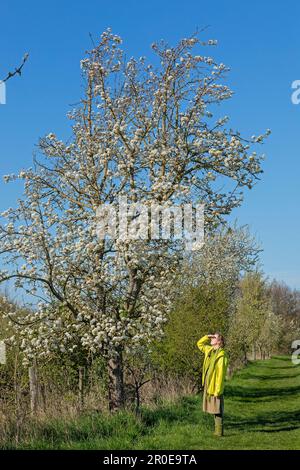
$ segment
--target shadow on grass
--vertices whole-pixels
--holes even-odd
[[[235,416],[230,415],[226,416],[226,427],[229,429],[241,430],[245,430],[248,432],[271,432],[288,431],[298,429],[300,429],[300,409],[292,412],[270,412],[259,414],[251,418],[239,418]]]
[[[297,366],[292,364],[288,366],[276,366],[268,365],[264,365],[264,368],[277,370],[280,369],[280,370],[285,369],[294,370],[298,368],[300,366]]]
[[[240,417],[232,415],[225,415],[226,427],[239,431],[256,432],[273,433],[281,431],[291,431],[296,429],[300,429],[300,410],[290,411],[279,411],[276,404],[276,400],[292,399],[293,401],[300,397],[300,385],[290,385],[291,381],[300,376],[300,368],[291,364],[287,366],[283,365],[291,359],[287,357],[278,358],[273,359],[279,364],[278,368],[274,362],[270,365],[260,362],[261,374],[251,371],[251,366],[241,374],[238,378],[241,384],[244,380],[246,385],[228,384],[226,387],[226,397],[230,398],[234,401],[240,402],[242,408],[242,403],[247,407],[247,402],[260,403],[261,410],[265,408],[263,403],[267,403],[274,402],[273,410],[270,410],[270,404],[268,404],[268,411],[259,411],[254,415],[250,417]],[[252,379],[256,380],[256,386],[246,386],[247,381]],[[281,387],[272,386],[272,381],[278,381]],[[284,370],[282,375],[276,374],[275,369]],[[275,371],[268,375],[267,370],[271,369]],[[281,382],[281,380],[286,380],[286,382]],[[289,368],[290,374],[287,371]]]
[[[290,358],[290,356],[272,356],[272,359],[278,361],[284,362],[292,360]]]
[[[266,380],[273,380],[292,379],[300,376],[300,371],[295,374],[286,375],[288,374],[282,375],[278,375],[274,374],[274,375],[254,374],[248,373],[248,374],[243,376],[242,379],[245,380],[257,379]]]
[[[233,386],[227,385],[226,390],[226,396],[235,399],[239,399],[243,401],[268,397],[289,397],[300,393],[300,386],[282,387],[279,388],[267,387],[262,388],[252,387]]]

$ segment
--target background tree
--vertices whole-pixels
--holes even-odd
[[[213,235],[207,236],[205,244],[200,252],[194,253],[187,258],[180,273],[177,285],[177,300],[169,316],[163,340],[157,342],[153,352],[153,362],[159,364],[163,372],[191,380],[199,386],[201,382],[202,359],[196,346],[197,341],[202,335],[217,331],[222,332],[226,337],[229,333],[231,318],[234,312],[237,292],[242,272],[254,270],[258,259],[259,247],[249,232],[248,227],[225,227],[216,231]]]
[[[278,343],[278,351],[285,354],[291,354],[291,345],[294,340],[300,338],[300,298],[299,291],[292,289],[284,283],[279,281],[273,280],[268,287],[268,293],[271,299],[272,309],[277,318],[277,322],[281,325],[279,332]]]
[[[229,349],[233,359],[237,362],[239,358],[246,365],[250,351],[254,360],[256,359],[257,350],[259,345],[262,347],[262,340],[266,338],[270,332],[273,324],[272,321],[273,317],[270,299],[267,294],[267,285],[261,273],[258,270],[257,272],[247,273],[240,282],[239,294],[236,301],[236,308],[231,318],[229,332]],[[264,330],[268,327],[268,331]]]

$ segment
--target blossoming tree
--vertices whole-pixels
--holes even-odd
[[[226,67],[207,56],[192,53],[195,46],[201,50],[214,45],[215,41],[201,42],[196,34],[171,47],[163,42],[151,44],[156,57],[155,65],[147,64],[145,57],[126,59],[121,48],[121,38],[107,29],[81,64],[85,87],[85,94],[78,107],[70,112],[73,133],[71,141],[64,143],[53,132],[39,141],[40,154],[35,158],[33,167],[14,175],[6,175],[6,181],[23,178],[25,191],[16,208],[10,208],[1,215],[8,219],[0,227],[1,282],[9,280],[32,296],[32,313],[21,317],[11,311],[9,317],[21,335],[24,357],[30,362],[35,357],[44,357],[56,351],[71,353],[77,348],[106,357],[109,374],[109,401],[111,410],[119,409],[124,402],[122,358],[125,352],[132,353],[162,335],[164,322],[172,300],[172,286],[183,248],[181,241],[170,239],[137,239],[100,238],[97,234],[97,208],[104,203],[117,204],[119,196],[126,196],[129,204],[178,204],[200,202],[205,204],[205,225],[207,229],[217,226],[224,216],[241,203],[243,188],[251,188],[261,172],[261,159],[251,147],[267,134],[245,140],[240,133],[226,127],[227,118],[213,119],[211,108],[232,96],[230,89],[221,83]]]

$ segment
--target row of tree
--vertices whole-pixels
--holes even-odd
[[[229,373],[247,364],[248,360],[269,358],[273,354],[290,354],[292,341],[300,336],[300,293],[276,281],[269,282],[257,268],[259,249],[246,227],[240,228],[218,230],[207,242],[199,253],[185,257],[174,283],[176,294],[160,338],[155,338],[146,348],[142,341],[140,347],[123,353],[123,371],[124,404],[139,411],[142,399],[146,400],[151,386],[152,399],[168,392],[162,388],[164,384],[172,384],[179,389],[184,385],[199,392],[201,385],[202,356],[197,349],[196,342],[202,335],[219,330],[225,335],[230,361]],[[99,352],[89,354],[82,348],[69,348],[64,351],[58,350],[45,357],[38,355],[28,362],[23,345],[24,333],[20,318],[28,312],[2,298],[0,309],[2,314],[1,329],[2,335],[13,334],[14,340],[8,348],[7,364],[1,366],[1,392],[4,410],[13,412],[6,404],[14,402],[14,410],[21,409],[33,412],[50,409],[54,400],[63,400],[61,406],[72,398],[76,409],[80,411],[90,406],[104,409],[111,399],[110,378],[105,359]],[[17,324],[15,317],[17,311],[18,317]]]
[[[226,347],[230,356],[229,375],[236,369],[245,366],[249,360],[269,358],[273,354],[291,354],[293,341],[300,337],[300,292],[292,289],[278,281],[269,281],[257,266],[259,249],[246,227],[239,229],[228,229],[218,233],[207,242],[200,254],[188,261],[186,271],[180,275],[182,288],[165,329],[165,337],[156,345],[155,358],[165,371],[178,374],[178,377],[194,378],[195,383],[201,384],[201,358],[195,346],[196,342],[202,335],[216,331],[222,332],[226,339]]]
[[[231,97],[232,92],[223,82],[226,67],[205,54],[206,48],[215,46],[215,41],[202,42],[195,34],[172,47],[164,42],[151,44],[155,56],[152,65],[144,57],[126,59],[120,46],[122,39],[108,28],[81,63],[86,92],[78,107],[68,113],[72,123],[72,138],[65,142],[52,133],[40,139],[39,150],[31,168],[4,177],[6,182],[24,180],[24,194],[15,206],[0,214],[5,221],[0,225],[0,283],[8,282],[33,300],[19,309],[10,302],[3,319],[9,329],[3,333],[9,346],[17,352],[17,365],[22,360],[23,367],[69,361],[79,374],[79,389],[83,389],[83,372],[99,362],[108,391],[110,411],[121,409],[126,399],[126,376],[131,373],[137,403],[142,384],[149,379],[147,373],[154,363],[161,370],[161,360],[177,365],[186,362],[188,372],[197,337],[208,330],[216,328],[233,337],[231,341],[235,351],[247,350],[250,344],[257,349],[273,323],[262,280],[254,275],[238,287],[241,275],[255,268],[258,250],[245,229],[222,229],[228,214],[242,202],[243,190],[252,188],[262,172],[262,157],[254,150],[270,132],[249,139],[227,126],[228,118],[212,114],[218,104]],[[184,240],[171,237],[139,239],[138,202],[149,208],[154,203],[162,208],[187,204],[204,204],[206,240],[203,251],[189,254],[184,250]],[[119,216],[124,216],[117,204],[121,195],[127,198],[131,214],[126,214],[128,226],[137,235],[136,239],[113,237],[99,238],[97,212],[100,205],[113,203]],[[253,283],[258,298],[250,306],[244,298],[253,291],[246,284]],[[240,334],[245,321],[253,336],[246,339]],[[37,374],[31,368],[30,380],[34,390]]]

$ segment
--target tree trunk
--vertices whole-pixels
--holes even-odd
[[[197,392],[195,393],[199,394],[201,393],[203,389],[202,384],[202,372],[200,372],[197,378],[196,383],[196,388]]]
[[[244,347],[242,347],[244,355],[243,360],[243,364],[245,367],[248,363],[247,350],[247,349],[245,345],[242,346]]]
[[[109,408],[110,412],[114,412],[119,410],[124,407],[124,391],[123,368],[122,352],[121,348],[118,348],[114,358],[109,359],[108,364],[108,374],[109,382],[108,386],[109,402]]]
[[[35,414],[38,408],[38,398],[39,400],[38,393],[38,384],[37,367],[36,360],[34,360],[33,364],[29,368],[29,376],[30,396],[30,402],[31,414]]]
[[[45,384],[43,384],[39,383],[39,397],[40,401],[39,406],[42,407],[42,408],[45,413],[47,405],[46,393]]]
[[[20,421],[21,423],[20,414],[20,382],[18,374],[19,367],[18,356],[18,350],[15,354],[14,369],[14,404],[15,420],[16,424],[15,429],[15,442],[16,448],[19,444],[20,430]]]
[[[256,346],[257,345],[253,344],[253,359],[255,362],[256,358]]]
[[[262,360],[263,359],[262,354],[263,354],[262,349],[263,348],[259,345],[258,344],[259,358]]]

